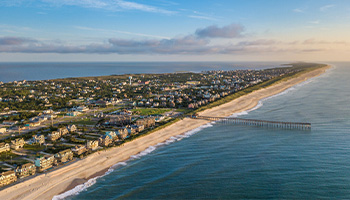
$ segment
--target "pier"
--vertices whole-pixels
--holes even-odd
[[[202,119],[212,121],[218,121],[224,123],[228,123],[240,125],[250,126],[267,127],[285,129],[293,129],[306,130],[310,130],[311,128],[311,123],[293,122],[270,121],[264,120],[248,119],[238,118],[218,117],[202,116],[196,115],[198,116],[192,116],[193,119]]]

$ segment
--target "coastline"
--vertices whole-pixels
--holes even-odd
[[[186,118],[169,126],[148,135],[138,138],[119,147],[112,148],[102,152],[98,152],[91,155],[86,158],[54,171],[45,173],[23,182],[19,183],[0,191],[0,199],[50,199],[55,195],[60,194],[94,177],[102,175],[112,166],[117,163],[127,160],[133,155],[140,153],[149,147],[165,141],[173,136],[180,135],[197,128],[209,122],[205,120],[196,120]],[[297,77],[275,84],[240,97],[230,102],[201,112],[200,115],[218,116],[222,117],[227,116],[254,108],[260,100],[280,93],[293,86],[309,79],[320,75],[326,71],[331,66],[327,66],[302,74]]]

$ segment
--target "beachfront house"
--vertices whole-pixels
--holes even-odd
[[[139,132],[143,131],[144,129],[144,125],[136,125],[135,128],[136,126],[136,131]]]
[[[117,139],[117,133],[113,131],[108,131],[104,134],[107,136],[109,136],[110,139],[115,140]]]
[[[119,139],[123,139],[122,140],[128,137],[128,130],[124,127],[125,128],[120,128],[118,131],[118,135]]]
[[[41,172],[54,166],[55,165],[57,165],[57,162],[54,156],[55,155],[41,155],[36,158],[34,163],[37,168],[39,172]]]
[[[15,172],[13,171],[5,171],[7,172],[2,172],[0,175],[0,187],[10,184],[17,181],[17,177]]]
[[[136,126],[132,125],[133,126],[128,126],[127,129],[129,135],[135,134],[136,132]]]
[[[11,149],[17,150],[21,148],[23,148],[23,147],[25,143],[24,139],[22,138],[18,138],[14,140],[11,140],[11,146],[10,144]]]
[[[1,144],[0,142],[0,153],[8,151],[10,151],[10,145],[7,143],[2,142]]]
[[[139,119],[136,121],[136,125],[144,125],[145,128],[147,128],[155,125],[155,118],[153,117],[149,117],[147,118]]]
[[[111,136],[105,135],[99,138],[99,145],[105,147],[106,147],[114,141],[109,137]]]
[[[95,150],[99,147],[99,141],[97,140],[88,140],[86,145],[87,149],[94,151]]]
[[[58,162],[63,163],[69,161],[73,159],[73,153],[70,149],[66,149],[66,150],[61,151],[56,154],[55,156]]]
[[[76,145],[75,147],[70,150],[75,154],[73,155],[79,156],[86,152],[86,148],[85,145]]]
[[[27,163],[25,164],[24,164],[20,166],[18,166],[15,170],[16,174],[18,178],[23,178],[31,175],[35,175],[36,171],[36,166],[32,163]]]

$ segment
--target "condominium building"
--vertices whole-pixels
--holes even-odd
[[[5,171],[7,172],[2,172],[0,175],[0,187],[10,184],[17,181],[17,177],[15,172],[13,171]]]

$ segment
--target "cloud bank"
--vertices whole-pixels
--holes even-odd
[[[41,41],[37,39],[18,37],[0,37],[0,53],[50,53],[69,54],[73,53],[92,54],[126,54],[133,55],[137,54],[141,55],[162,54],[186,55],[225,54],[240,54],[255,53],[278,52],[308,52],[323,51],[334,45],[348,45],[348,43],[341,41],[330,42],[321,40],[309,39],[302,41],[285,42],[278,40],[267,39],[249,40],[240,41],[235,43],[229,42],[234,38],[244,38],[244,29],[243,25],[231,24],[230,25],[221,27],[214,25],[198,29],[192,34],[179,37],[169,38],[141,39],[142,40],[115,38],[109,38],[104,41],[97,43],[84,44],[80,45],[72,44],[66,41]],[[228,43],[215,44],[210,40],[220,38]]]

